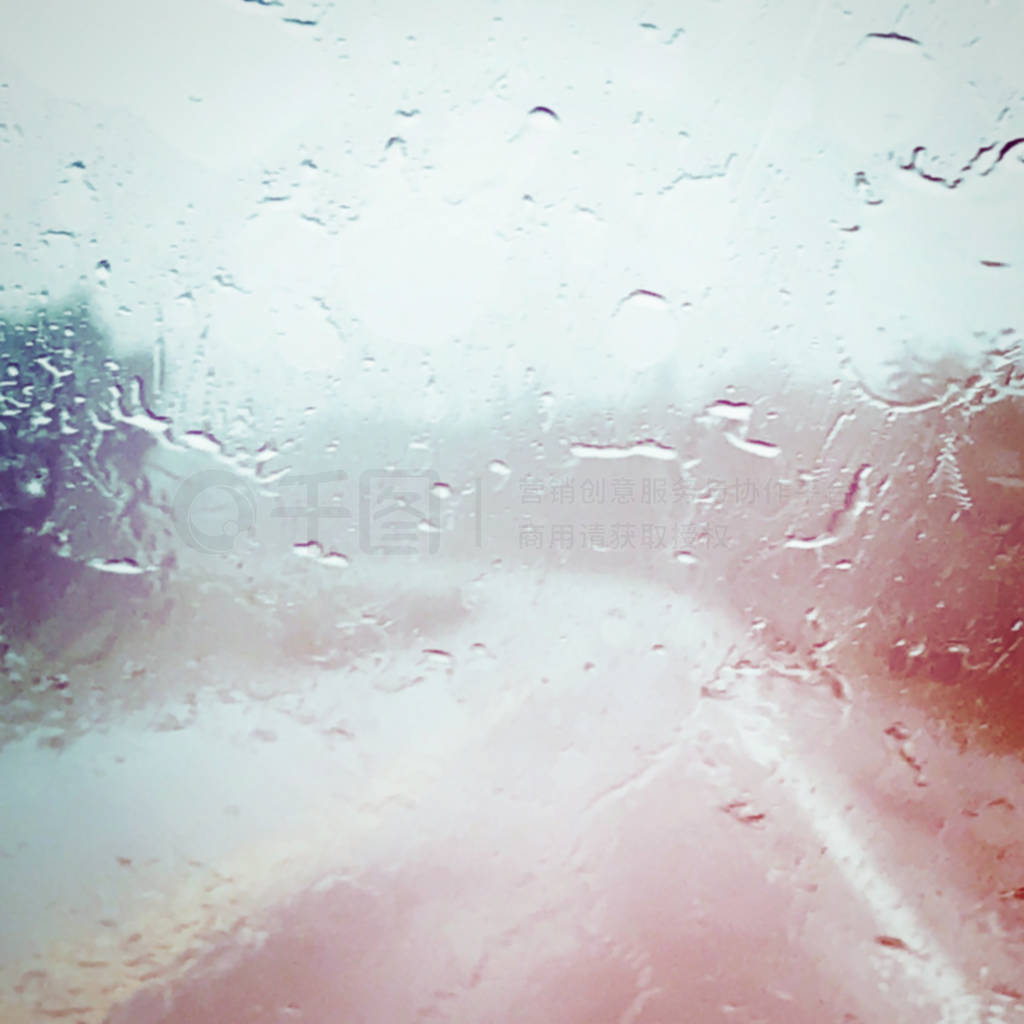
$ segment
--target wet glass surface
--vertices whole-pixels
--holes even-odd
[[[1024,352],[1021,348],[1024,124],[1017,51],[1024,15],[1014,6],[687,3],[631,9],[393,5],[370,14],[311,0],[76,5],[52,0],[0,15],[0,904],[0,1019],[116,1024],[434,1021],[653,1024],[666,1021],[996,1022],[1024,1019],[1024,600]]]

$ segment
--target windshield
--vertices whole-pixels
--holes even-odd
[[[0,893],[0,1017],[15,1024],[62,1018],[85,1024],[400,1022],[965,1021],[1024,1019],[1024,734],[1022,216],[1024,118],[1017,63],[1024,16],[1013,4],[775,5],[389,5],[357,11],[321,0],[42,1],[0,14]]]

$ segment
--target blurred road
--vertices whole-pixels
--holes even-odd
[[[265,658],[243,632],[223,632],[217,652],[196,656],[187,633],[143,638],[167,696],[57,750],[24,740],[0,751],[4,927],[0,937],[6,1022],[62,1017],[85,1022],[420,1020],[578,1022],[889,1020],[909,1022],[1004,1020],[1021,1013],[1019,955],[1024,949],[1020,901],[998,895],[1021,884],[1024,854],[1016,808],[1024,797],[1024,772],[1018,762],[959,751],[911,708],[895,708],[852,679],[846,695],[769,656],[726,615],[658,586],[575,574],[508,571],[461,621],[440,614],[436,594],[405,587],[417,631],[400,644],[369,646],[353,664],[331,668]]]

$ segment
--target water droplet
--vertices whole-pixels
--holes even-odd
[[[49,480],[49,471],[45,466],[40,466],[35,470],[35,475],[21,483],[21,489],[26,496],[33,498],[40,498],[46,495],[46,486]]]
[[[667,308],[667,301],[664,295],[658,292],[647,289],[635,289],[621,301],[620,307],[627,303],[638,306],[642,308],[657,309],[663,309]]]
[[[601,445],[585,443],[575,443],[570,446],[570,453],[577,458],[608,459],[618,459],[634,457],[644,457],[662,461],[673,461],[677,456],[676,448],[652,440],[646,440],[626,445]]]
[[[753,439],[748,439],[729,432],[725,434],[726,440],[736,448],[749,454],[764,458],[776,458],[782,450],[774,443]]]
[[[749,801],[742,799],[730,802],[722,808],[734,819],[742,824],[754,827],[762,827],[766,818],[766,814],[753,808]]]
[[[689,565],[697,564],[699,560],[695,555],[688,551],[676,551],[673,556],[674,560],[679,563]]]
[[[718,400],[706,409],[708,415],[727,420],[744,423],[748,422],[752,414],[752,407],[749,403],[724,400]]]
[[[454,661],[452,654],[447,651],[439,649],[426,649],[423,652],[429,662],[438,665],[450,667]]]
[[[506,477],[512,472],[509,467],[503,460],[492,460],[488,466],[489,470],[496,475]]]
[[[182,437],[182,443],[193,450],[210,454],[220,454],[222,447],[220,442],[210,434],[200,431],[188,431]]]
[[[559,119],[554,110],[546,106],[538,105],[531,109],[528,115],[532,121],[538,122],[543,124],[554,125],[558,123]]]
[[[546,391],[540,395],[538,404],[542,419],[542,429],[546,430],[550,428],[555,404],[555,398],[552,392]]]
[[[109,559],[93,558],[87,563],[89,567],[102,572],[117,575],[138,575],[148,571],[132,559],[128,558],[122,559]]]
[[[911,736],[911,732],[909,728],[901,722],[895,722],[885,730],[885,735],[889,736],[899,741],[904,741],[909,740]]]

